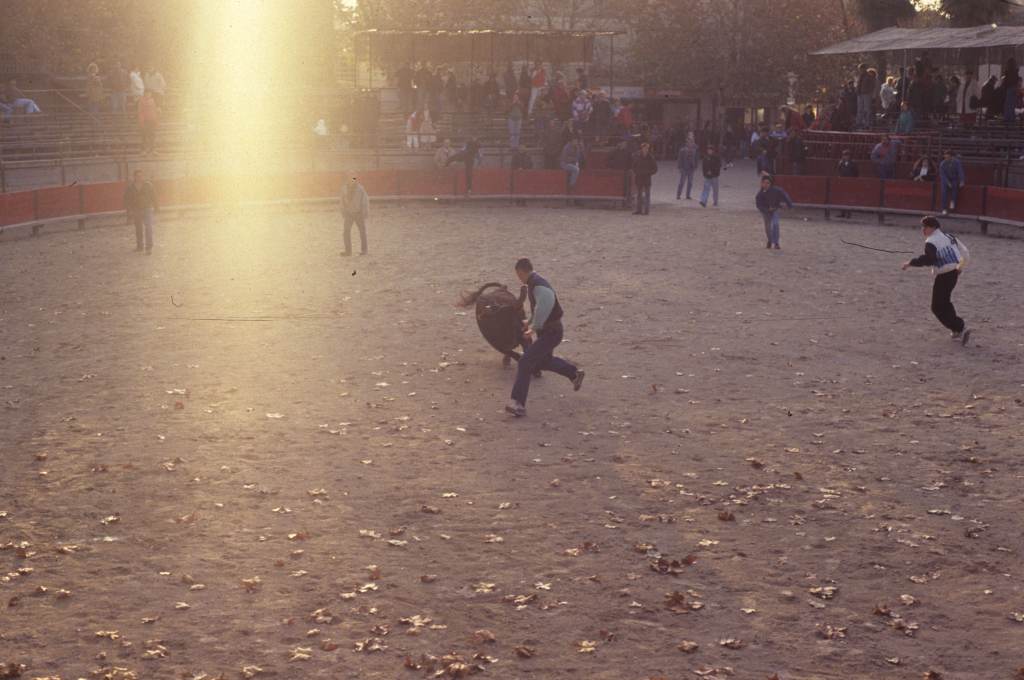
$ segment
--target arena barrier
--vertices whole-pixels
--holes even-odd
[[[273,176],[232,178],[228,181],[212,178],[152,179],[160,209],[195,208],[210,206],[273,202],[326,202],[338,200],[342,186],[351,176],[357,176],[373,200],[488,199],[549,199],[615,201],[625,203],[630,193],[629,178],[625,172],[613,170],[583,170],[573,190],[569,188],[567,172],[559,170],[514,170],[495,168],[476,168],[472,175],[473,191],[467,195],[466,176],[462,167],[432,171],[396,169],[349,172],[315,172]],[[123,212],[124,181],[74,185],[0,194],[0,231],[17,227],[31,227],[34,236],[46,223],[78,221],[81,228],[88,218]]]
[[[886,214],[928,214],[941,212],[941,190],[938,183],[927,183],[908,180],[883,180],[875,178],[852,178],[825,176],[798,176],[776,175],[776,184],[786,190],[795,204],[804,207],[824,208],[827,220],[831,210],[848,210],[877,213],[880,222]],[[994,223],[1024,227],[1024,190],[1011,189],[985,185],[968,185],[959,191],[956,210],[950,213],[950,217],[979,221],[983,233],[987,232],[987,224]]]

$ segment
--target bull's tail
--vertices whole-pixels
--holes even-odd
[[[475,291],[468,290],[461,292],[456,303],[457,307],[467,308],[473,306],[481,295],[490,288],[497,288],[508,289],[503,284],[492,282],[483,285]]]

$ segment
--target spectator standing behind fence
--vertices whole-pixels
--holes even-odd
[[[95,63],[90,63],[87,68],[87,72],[85,86],[85,96],[89,113],[94,114],[100,113],[105,96],[103,86],[102,80],[99,75],[99,66]]]
[[[368,251],[366,221],[369,215],[369,199],[364,187],[359,182],[357,177],[353,177],[342,189],[340,203],[343,220],[343,236],[345,249],[342,255],[347,257],[352,255],[351,233],[353,222],[358,226],[361,244],[361,255],[366,255]]]
[[[126,188],[124,195],[124,205],[130,225],[134,223],[136,240],[136,253],[145,250],[147,255],[151,254],[154,240],[153,235],[153,214],[158,208],[156,194],[152,184],[144,179],[143,170],[135,170],[133,174],[133,180]]]
[[[504,94],[507,99],[511,100],[513,96],[518,94],[518,82],[512,62],[509,62],[503,76]]]
[[[586,91],[580,90],[577,94],[572,105],[572,119],[577,130],[583,130],[589,122],[593,110],[589,95]]]
[[[697,167],[698,155],[698,149],[692,132],[688,132],[685,144],[680,147],[677,158],[677,167],[680,173],[677,191],[676,200],[681,200],[683,190],[685,185],[686,200],[693,200],[691,195],[693,183],[693,177]]]
[[[896,128],[896,133],[901,134],[910,134],[914,131],[915,125],[915,120],[914,113],[909,102],[904,101],[902,104],[902,110],[897,121]]]
[[[542,63],[538,61],[535,65],[531,75],[531,91],[528,109],[528,115],[532,115],[533,110],[537,100],[545,91],[547,84],[547,73]]]
[[[158,106],[163,107],[167,86],[165,78],[159,70],[151,68],[147,70],[144,76],[144,86],[146,91],[152,93]]]
[[[707,207],[707,202],[709,197],[713,192],[713,198],[714,206],[717,207],[719,200],[719,178],[721,171],[721,160],[714,146],[708,146],[706,153],[702,159],[702,173],[704,178],[704,182],[700,202],[701,207]]]
[[[649,215],[651,199],[652,177],[658,170],[658,163],[652,151],[650,143],[644,141],[640,147],[640,151],[633,160],[632,166],[634,178],[636,184],[637,204],[633,215]]]
[[[807,153],[807,149],[800,129],[792,129],[786,143],[787,154],[790,162],[790,173],[794,175],[803,175],[805,170],[805,165]]]
[[[1018,95],[1021,79],[1019,73],[1019,69],[1015,58],[1011,57],[1006,63],[1003,69],[1000,85],[1004,93],[1003,114],[1004,122],[1011,123],[1015,121]]]
[[[922,155],[915,163],[912,170],[910,178],[914,181],[925,182],[934,182],[939,174],[935,163],[926,155]]]
[[[882,139],[873,149],[870,156],[871,160],[875,164],[878,174],[881,179],[895,179],[895,170],[898,154],[900,144],[899,140],[892,139],[889,135],[885,135]]]
[[[960,159],[954,156],[952,150],[946,149],[943,153],[943,160],[939,166],[939,176],[940,182],[942,214],[946,215],[951,211],[955,211],[959,190],[965,186],[966,180],[965,172]]]
[[[515,149],[520,145],[520,141],[523,118],[522,104],[517,94],[513,94],[506,116],[509,139],[509,147]]]
[[[755,205],[762,214],[767,242],[766,248],[780,250],[780,233],[779,212],[783,203],[787,204],[789,208],[793,209],[793,204],[788,194],[781,188],[775,186],[775,179],[770,175],[763,175],[760,181],[760,190],[755,198]]]
[[[145,84],[141,72],[137,66],[132,68],[129,74],[129,94],[132,104],[137,107],[145,92]]]
[[[410,149],[418,149],[420,145],[420,131],[423,119],[423,114],[421,110],[415,110],[407,117],[405,126],[406,134],[406,146]]]
[[[884,115],[890,120],[898,115],[897,98],[897,91],[894,77],[890,76],[881,87],[880,92],[880,100]]]
[[[841,154],[841,158],[837,166],[837,174],[841,177],[859,177],[859,169],[855,161],[852,160],[852,152],[848,149],[844,149]],[[847,218],[852,217],[852,213],[848,210],[839,210],[839,217],[843,217]]]
[[[408,115],[415,107],[413,104],[413,74],[409,64],[405,62],[395,73],[395,82],[399,97],[399,104],[400,110],[403,115]]]
[[[428,104],[427,109],[430,113],[432,118],[438,120],[443,110],[442,99],[443,101],[444,73],[444,68],[439,66],[430,75],[428,81]]]
[[[140,128],[142,143],[141,153],[145,155],[156,154],[155,145],[157,128],[159,120],[160,110],[156,103],[153,93],[147,91],[138,105],[138,120]]]
[[[560,168],[568,173],[568,185],[571,193],[576,184],[579,176],[582,164],[582,151],[579,142],[576,138],[571,138],[563,147],[560,158]]]
[[[110,92],[110,104],[111,112],[116,113],[124,113],[126,109],[126,100],[128,95],[129,83],[128,73],[123,67],[121,61],[117,60],[106,77],[107,81],[106,84]]]
[[[874,95],[876,88],[874,79],[866,64],[862,63],[858,65],[858,72],[856,84],[856,126],[860,128],[869,128],[871,123],[872,105]]]
[[[543,140],[544,169],[558,169],[560,161],[560,155],[565,144],[562,133],[560,122],[556,119],[551,119],[547,129],[544,133]]]

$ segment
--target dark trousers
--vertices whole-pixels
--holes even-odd
[[[947,328],[956,334],[964,331],[965,323],[962,318],[958,317],[954,306],[950,299],[958,280],[959,271],[955,270],[943,274],[937,275],[934,279],[932,295],[931,310],[938,320]]]
[[[539,334],[536,340],[527,346],[518,363],[516,378],[512,392],[512,399],[525,406],[532,376],[537,370],[544,370],[554,372],[571,380],[575,379],[577,375],[577,368],[565,360],[553,356],[553,351],[561,342],[563,338],[563,329],[560,324],[554,328]]]
[[[455,162],[463,162],[465,170],[465,182],[467,192],[472,191],[472,186],[473,170],[475,162],[475,158],[469,158],[464,150],[453,155],[446,161],[446,167]]]
[[[135,228],[136,242],[136,249],[140,251],[144,249],[147,251],[151,251],[153,247],[153,208],[145,208],[141,210],[131,211],[129,216]]]
[[[351,254],[352,250],[351,235],[353,222],[358,226],[361,242],[361,253],[366,254],[368,250],[367,235],[365,223],[365,218],[362,214],[354,215],[345,214],[344,217],[344,236],[345,254]]]
[[[690,200],[693,183],[694,171],[693,169],[686,171],[680,171],[680,176],[677,191],[677,200],[681,198],[685,186],[686,198]]]
[[[650,206],[650,201],[651,187],[650,178],[645,182],[638,181],[637,186],[637,202],[636,213],[641,214],[649,214]]]

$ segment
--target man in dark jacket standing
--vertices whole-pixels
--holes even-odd
[[[633,215],[648,215],[650,208],[650,197],[652,181],[652,176],[657,173],[658,169],[657,161],[651,152],[650,143],[645,142],[641,144],[640,150],[633,162],[633,169],[637,192],[637,205]]]
[[[564,376],[572,382],[575,392],[581,388],[585,373],[566,361],[553,356],[553,352],[563,339],[563,311],[554,290],[546,280],[535,272],[529,259],[523,258],[516,262],[515,269],[518,278],[527,287],[531,310],[531,318],[524,322],[524,338],[533,340],[526,348],[518,363],[517,374],[511,397],[512,401],[504,410],[519,418],[526,415],[525,406],[532,376],[539,370],[547,370]]]
[[[133,174],[133,181],[126,188],[124,195],[124,203],[129,221],[135,225],[136,244],[136,252],[141,252],[144,248],[146,254],[150,256],[153,246],[153,212],[158,209],[155,191],[151,183],[144,180],[142,170],[135,170]]]
[[[707,203],[709,196],[713,193],[714,206],[718,207],[719,191],[719,178],[721,171],[721,160],[714,146],[708,146],[706,154],[702,159],[702,171],[704,178],[704,183],[700,201],[701,207],[707,207]]]

